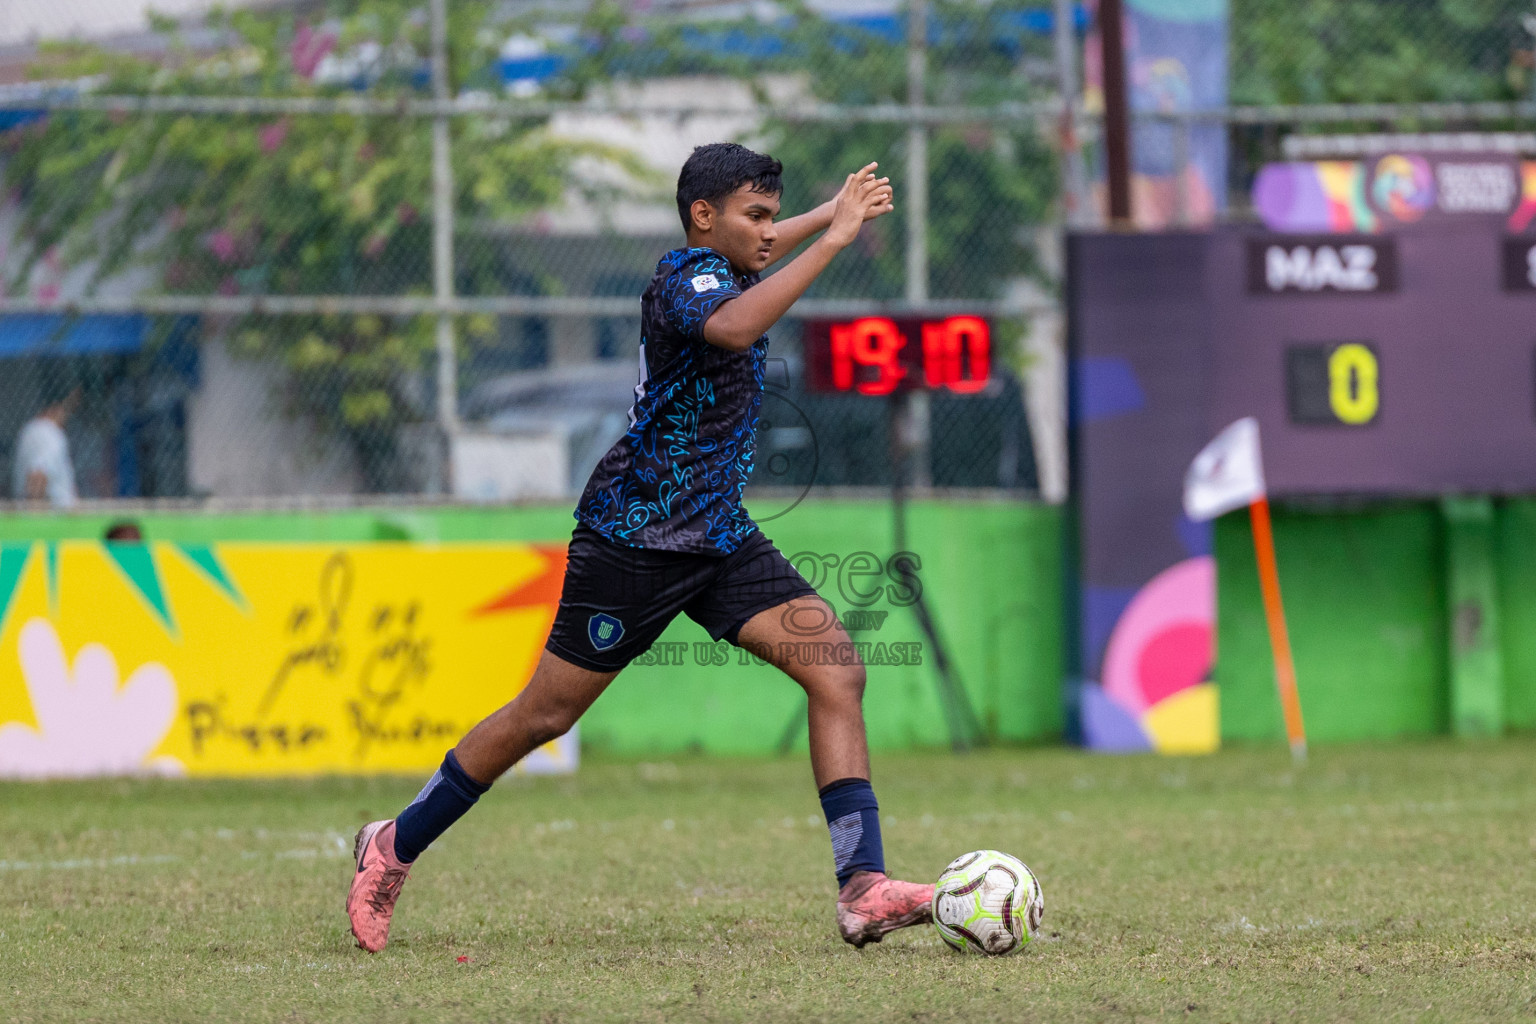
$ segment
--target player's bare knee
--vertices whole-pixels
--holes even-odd
[[[846,690],[849,697],[853,702],[861,704],[867,681],[867,672],[862,663],[846,667],[843,671],[843,677],[839,684]]]
[[[580,715],[569,709],[557,707],[532,716],[528,724],[529,736],[535,746],[540,746],[553,741],[569,732]]]
[[[802,684],[811,698],[826,702],[856,706],[861,706],[866,683],[866,671],[862,663],[844,666],[826,667],[808,676]]]
[[[524,725],[536,746],[553,741],[571,730],[584,710],[579,703],[546,693],[542,699],[532,702],[524,708]]]

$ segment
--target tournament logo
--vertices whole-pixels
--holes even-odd
[[[606,613],[597,613],[589,619],[588,627],[589,639],[595,649],[601,651],[609,649],[621,639],[624,633],[624,627],[621,621]]]
[[[1377,208],[1406,223],[1418,220],[1435,204],[1435,180],[1428,161],[1416,155],[1388,154],[1377,163],[1372,189],[1372,197]]]

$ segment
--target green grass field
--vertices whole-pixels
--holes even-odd
[[[955,955],[925,926],[855,952],[834,934],[829,842],[804,760],[588,763],[575,778],[506,781],[420,861],[404,893],[390,948],[374,957],[352,947],[342,910],[352,834],[360,822],[395,812],[420,780],[211,783],[134,782],[0,786],[0,1021],[1119,1021],[1124,1020],[1285,1021],[1508,1020],[1536,1014],[1536,741],[1485,744],[1424,743],[1318,751],[1302,771],[1281,751],[1240,750],[1205,759],[1112,758],[1062,750],[885,756],[875,764],[891,871],[925,881],[963,851],[991,845],[1020,855],[1040,875],[1046,895],[1045,935],[1019,955],[994,961]]]

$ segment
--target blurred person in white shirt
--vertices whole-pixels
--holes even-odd
[[[78,502],[74,470],[64,427],[81,401],[81,387],[59,374],[50,374],[44,382],[44,409],[25,424],[17,437],[13,462],[12,496],[18,500],[47,501],[53,508],[70,508]]]

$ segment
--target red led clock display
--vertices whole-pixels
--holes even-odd
[[[938,320],[892,318],[873,316],[847,321],[806,321],[803,336],[808,391],[860,394],[878,396],[906,389],[944,389],[967,395],[984,389],[990,379],[991,355],[990,327],[985,319],[974,316],[953,316]]]

